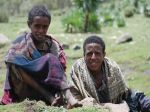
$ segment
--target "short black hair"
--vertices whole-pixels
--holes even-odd
[[[51,20],[51,16],[50,13],[49,13],[47,8],[43,5],[35,5],[37,6],[33,6],[33,8],[29,11],[28,16],[28,20],[31,24],[33,21],[34,17],[39,16],[44,17],[48,17],[49,21],[50,24]]]
[[[96,43],[102,46],[103,54],[105,51],[105,44],[102,38],[98,36],[94,35],[87,37],[84,42],[83,44],[83,48],[84,54],[85,56],[85,49],[86,45],[92,43]]]

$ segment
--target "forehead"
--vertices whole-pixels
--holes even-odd
[[[89,43],[91,44],[87,44],[85,47],[85,50],[88,51],[94,50],[101,51],[102,51],[102,46],[100,44],[94,43]]]
[[[45,23],[49,24],[50,21],[49,18],[44,16],[45,17],[41,16],[36,16],[33,18],[33,22],[38,23],[44,23],[47,24]]]

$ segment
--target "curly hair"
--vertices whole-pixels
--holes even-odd
[[[47,17],[49,20],[49,24],[51,21],[51,17],[50,13],[49,13],[47,8],[45,6],[41,5],[37,5],[35,6],[29,11],[28,16],[28,20],[31,24],[33,21],[34,17],[39,16],[43,17]]]
[[[103,54],[105,51],[105,44],[102,38],[98,36],[94,35],[87,37],[84,42],[83,45],[83,50],[85,55],[85,49],[86,45],[92,43],[96,43],[102,46]]]

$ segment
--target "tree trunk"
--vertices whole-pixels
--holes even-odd
[[[88,31],[89,23],[89,12],[86,11],[85,13],[84,24],[84,32],[87,32]]]

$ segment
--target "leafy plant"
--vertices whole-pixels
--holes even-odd
[[[92,29],[92,31],[96,31],[98,29],[94,27],[93,24],[94,23],[99,23],[97,22],[98,20],[97,18],[96,20],[97,13],[96,15],[96,11],[98,7],[100,1],[98,0],[74,0],[75,3],[78,9],[79,7],[83,12],[83,31],[86,32],[90,32]],[[95,19],[91,19],[91,18],[95,18]],[[96,26],[98,26],[97,24]],[[89,28],[90,27],[92,28]]]
[[[144,14],[146,17],[150,17],[150,4],[146,4],[148,5],[145,5],[144,10]]]
[[[122,13],[118,13],[120,12],[116,10],[114,11],[107,10],[100,13],[100,18],[99,18],[101,26],[114,26],[121,27],[125,26],[125,22],[124,17],[120,14]]]
[[[72,10],[64,16],[62,20],[63,24],[64,25],[66,29],[64,30],[67,32],[73,33],[74,32],[78,32],[82,31],[83,21],[82,23],[83,19],[82,21],[83,18],[82,17],[83,13],[82,15],[83,12],[80,10],[73,10],[75,9]]]
[[[89,16],[89,26],[88,24],[89,28],[88,26],[87,31],[91,32],[95,32],[99,31],[100,33],[100,25],[98,20],[98,16],[94,13],[91,13]]]
[[[0,23],[7,23],[9,21],[9,17],[7,13],[4,12],[6,11],[0,11]]]
[[[133,7],[129,6],[131,7],[127,7],[124,9],[124,13],[125,17],[132,17],[133,16],[135,11],[134,7]]]
[[[72,10],[64,16],[62,20],[63,24],[64,26],[65,24],[65,29],[66,27],[65,31],[70,33],[83,32],[84,32],[84,13],[81,9],[79,10],[74,9]],[[89,13],[89,17],[88,18],[89,22],[87,23],[86,23],[88,27],[86,28],[87,32],[93,32],[100,31],[100,27],[98,19],[98,16],[94,13]]]
[[[124,27],[125,25],[125,21],[123,17],[124,16],[119,15],[117,16],[116,17],[114,21],[114,24],[116,24],[116,26],[120,27]]]

